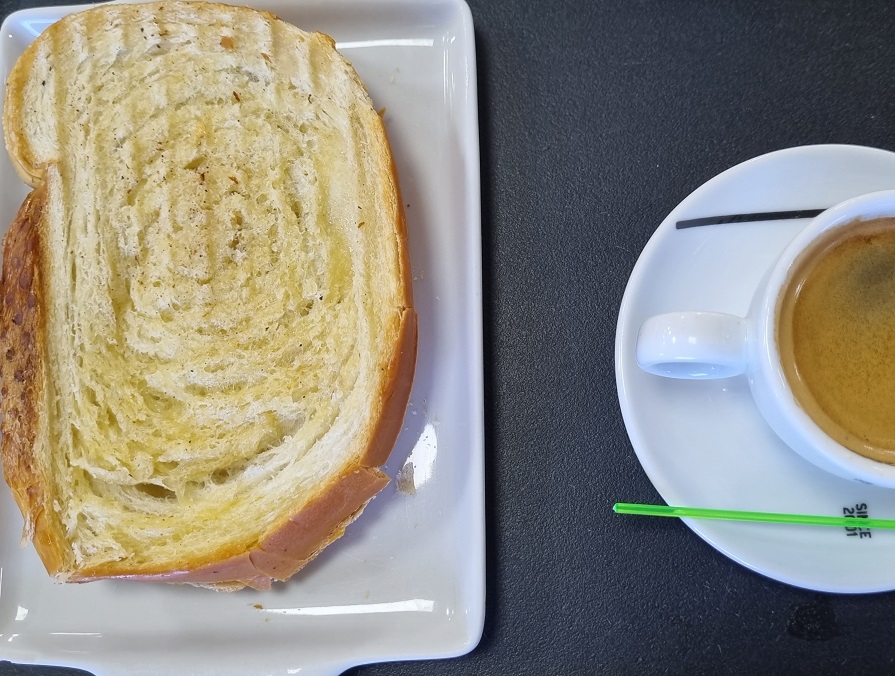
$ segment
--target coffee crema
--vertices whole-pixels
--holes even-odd
[[[799,404],[826,434],[850,450],[874,460],[895,464],[895,218],[878,218],[848,224],[825,233],[795,261],[778,302],[776,339],[785,375]]]

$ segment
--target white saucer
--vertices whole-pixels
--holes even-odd
[[[759,280],[790,239],[809,221],[805,219],[734,223],[677,229],[677,221],[730,214],[822,209],[859,194],[895,187],[895,153],[855,146],[825,145],[794,148],[758,157],[722,173],[691,194],[663,222],[647,244],[631,275],[621,306],[616,337],[616,376],[621,409],[634,450],[651,481],[667,504],[794,513],[840,515],[863,504],[869,517],[895,518],[895,490],[875,488],[831,476],[802,459],[780,441],[759,415],[744,377],[712,381],[679,381],[648,375],[639,369],[634,358],[636,336],[643,319],[653,314],[676,310],[712,310],[744,315]],[[762,524],[686,519],[689,527],[721,552],[754,571],[792,585],[822,591],[853,593],[895,590],[895,531]]]

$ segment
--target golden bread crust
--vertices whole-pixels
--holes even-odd
[[[112,543],[118,554],[106,555],[105,543],[76,544],[73,534],[80,528],[90,537],[104,526],[100,493],[88,495],[83,511],[68,509],[60,484],[67,482],[59,468],[73,468],[83,479],[80,485],[106,485],[125,477],[123,482],[112,486],[116,499],[135,494],[140,502],[127,505],[123,512],[136,513],[142,508],[158,524],[158,510],[169,509],[175,490],[150,474],[135,459],[101,455],[102,463],[91,464],[92,457],[83,453],[73,461],[58,458],[59,432],[48,423],[50,401],[62,401],[63,413],[56,409],[55,419],[80,406],[95,407],[118,428],[128,423],[121,412],[130,408],[112,409],[107,396],[93,383],[72,385],[71,367],[62,386],[55,379],[54,365],[64,358],[77,365],[73,347],[59,347],[58,337],[66,332],[66,323],[58,321],[60,300],[49,289],[60,289],[59,268],[73,278],[60,284],[81,290],[83,278],[74,279],[83,262],[61,267],[58,262],[59,241],[77,246],[85,223],[99,233],[94,251],[117,245],[127,249],[127,256],[114,261],[114,271],[92,270],[88,284],[98,279],[123,279],[119,273],[142,254],[125,240],[135,232],[132,218],[128,234],[114,233],[109,237],[91,207],[72,209],[68,202],[83,184],[84,168],[65,153],[95,158],[81,146],[72,152],[59,129],[74,137],[71,124],[37,124],[25,112],[24,101],[44,101],[52,87],[69,87],[67,79],[54,83],[43,60],[48,42],[67,39],[65,20],[51,27],[25,52],[9,77],[4,112],[4,125],[7,149],[20,177],[35,189],[23,204],[4,242],[2,286],[2,348],[5,356],[2,367],[2,460],[6,479],[25,518],[25,535],[31,538],[48,572],[63,581],[82,582],[106,578],[185,583],[227,590],[248,586],[260,589],[268,588],[273,580],[286,580],[344,532],[345,527],[359,515],[368,501],[388,483],[388,477],[379,469],[387,460],[399,435],[410,394],[416,362],[418,333],[416,312],[413,308],[411,276],[406,227],[395,168],[382,120],[374,111],[365,92],[364,99],[352,103],[351,142],[361,149],[363,166],[357,184],[344,188],[349,195],[367,180],[375,195],[349,209],[362,215],[356,225],[337,215],[347,211],[324,191],[321,208],[337,214],[336,218],[348,234],[330,235],[343,238],[326,243],[334,250],[343,245],[345,250],[365,247],[368,230],[397,241],[375,249],[372,259],[359,266],[395,276],[388,291],[376,290],[375,299],[388,297],[390,305],[379,308],[365,297],[355,304],[358,322],[375,320],[376,349],[367,359],[351,351],[342,370],[350,372],[349,366],[376,372],[376,388],[369,392],[363,422],[339,421],[346,434],[345,447],[350,449],[322,474],[327,461],[320,461],[315,440],[300,452],[315,457],[315,484],[282,496],[283,514],[273,511],[268,525],[233,533],[233,537],[206,547],[198,553],[132,556],[132,543]],[[105,20],[116,26],[128,26],[128,12],[156,12],[167,21],[176,21],[181,11],[192,17],[191,11],[245,12],[245,22],[278,22],[272,15],[229,6],[200,3],[161,2],[143,6],[101,6],[83,13],[84,19],[72,29],[105,31]],[[200,185],[225,186],[228,200],[242,188],[240,168],[223,169],[220,176],[205,168],[205,154],[175,167],[176,171],[193,171]],[[150,180],[136,175],[134,193],[128,188],[122,211],[131,219]],[[259,454],[267,453],[270,443],[290,442],[296,426],[306,419],[300,412],[295,420],[277,428],[279,442],[261,440]],[[243,214],[232,212],[240,230],[224,251],[232,260],[233,270],[241,259]],[[227,90],[215,105],[246,105],[247,90]],[[266,69],[276,57],[253,50],[244,67]],[[115,326],[111,333],[99,333],[110,340],[92,353],[115,350],[126,341]],[[332,276],[336,290],[345,276],[336,254],[325,273]],[[171,449],[161,448],[149,461],[160,466],[175,466],[181,461],[167,459]],[[90,399],[75,406],[66,403],[66,392],[90,389]],[[90,420],[82,426],[65,424],[65,431],[82,445]],[[225,52],[239,47],[241,37],[223,36],[215,47]],[[283,392],[280,399],[290,399],[284,409],[290,413],[300,401],[301,392]],[[326,36],[303,34],[296,39],[315,44],[323,40],[332,49],[335,43]],[[291,218],[303,218],[304,204],[288,205],[282,210]],[[277,40],[295,38],[294,28],[270,28]],[[168,45],[166,34],[153,37],[159,50],[176,48],[176,35]],[[209,491],[230,477],[226,472],[220,478],[208,477]],[[284,172],[288,179],[300,180],[298,163]],[[158,391],[136,394],[151,403],[158,400]],[[124,311],[110,302],[109,316],[120,319]],[[348,63],[345,73],[364,89]],[[352,382],[340,380],[337,386],[350,391]],[[124,147],[134,135],[121,134],[121,142]],[[252,74],[246,87],[254,87],[259,78]],[[377,230],[364,223],[378,218]],[[299,81],[294,73],[289,80],[293,89]],[[311,431],[318,441],[327,431]],[[136,154],[149,145],[131,148]],[[49,98],[61,110],[71,110]],[[189,505],[195,492],[183,499]],[[136,275],[129,283],[143,283]],[[52,277],[58,286],[54,287],[46,281]],[[136,110],[146,101],[135,101]],[[50,341],[51,328],[57,339]],[[239,511],[239,505],[227,509]],[[55,325],[48,318],[57,317]]]
[[[58,522],[53,512],[43,471],[35,454],[37,446],[43,392],[45,335],[41,305],[41,283],[39,225],[44,206],[45,190],[34,191],[25,199],[4,241],[0,317],[0,350],[3,354],[0,410],[2,410],[2,440],[0,446],[4,475],[25,518],[25,535],[31,538],[48,571],[55,574],[64,566],[64,556],[60,547]]]
[[[40,183],[43,173],[34,165],[27,142],[24,137],[23,124],[26,117],[21,109],[22,105],[22,98],[21,94],[28,74],[31,70],[37,48],[36,40],[24,51],[17,62],[17,66],[12,72],[6,84],[4,103],[3,127],[5,140],[11,162],[20,178],[27,184],[36,188]]]
[[[149,582],[187,583],[230,591],[246,586],[261,590],[269,588],[273,580],[284,581],[311,561],[324,548],[343,534],[346,526],[358,516],[366,503],[388,483],[388,477],[377,468],[360,468],[333,479],[300,513],[290,518],[257,548],[228,558],[189,569],[136,574],[104,574],[103,570],[89,571],[73,576],[70,581],[90,581],[109,576]]]

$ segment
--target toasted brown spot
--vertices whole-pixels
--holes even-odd
[[[2,434],[0,448],[4,473],[13,495],[26,521],[34,530],[33,543],[49,572],[55,573],[62,565],[61,553],[54,546],[50,533],[57,525],[51,510],[46,509],[45,495],[36,473],[32,453],[37,431],[38,409],[42,389],[41,344],[37,333],[42,321],[40,305],[30,288],[40,289],[39,242],[39,223],[45,199],[45,183],[32,192],[23,203],[4,240],[3,252],[2,295],[4,302],[0,312],[0,323],[7,359],[0,360],[2,375]]]

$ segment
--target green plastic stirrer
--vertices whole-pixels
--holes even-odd
[[[624,514],[671,517],[687,517],[740,521],[805,525],[895,529],[895,519],[865,518],[775,513],[704,508],[635,504],[637,503],[617,503],[612,507],[616,513]]]

